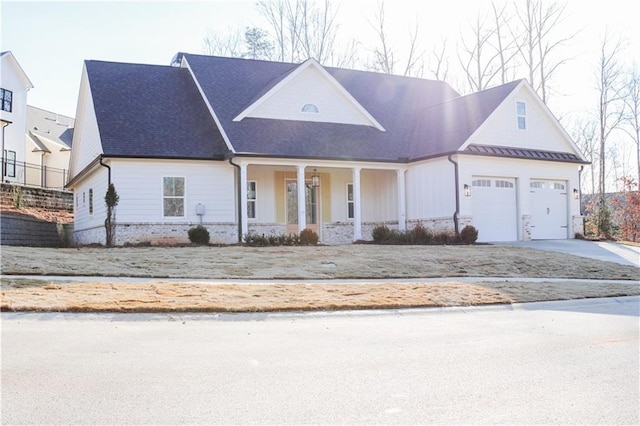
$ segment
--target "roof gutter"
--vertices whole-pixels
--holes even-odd
[[[457,161],[452,159],[453,154],[449,154],[447,157],[448,161],[454,165],[455,197],[456,207],[455,211],[453,215],[454,227],[456,236],[459,235],[459,219],[460,205],[459,182],[459,167]]]

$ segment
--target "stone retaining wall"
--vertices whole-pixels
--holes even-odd
[[[43,247],[67,247],[71,245],[73,228],[73,224],[59,224],[52,222],[47,222],[17,213],[7,212],[3,212],[0,222],[0,244],[14,246]]]
[[[0,183],[0,201],[2,205],[18,207],[17,204],[21,204],[21,207],[34,207],[57,211],[64,211],[73,212],[73,192],[38,188],[12,184]]]

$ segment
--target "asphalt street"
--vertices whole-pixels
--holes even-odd
[[[2,424],[450,424],[454,423],[531,424],[636,424],[640,423],[639,296],[473,308],[454,308],[361,312],[218,315],[81,314],[2,314]]]

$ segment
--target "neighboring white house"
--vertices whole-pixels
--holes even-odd
[[[26,185],[63,189],[68,180],[68,172],[74,124],[74,119],[66,116],[31,106],[27,106],[26,150],[25,155],[27,164],[26,171]]]
[[[0,120],[3,127],[1,139],[2,166],[2,181],[7,182],[13,182],[24,183],[26,175],[23,165],[25,161],[25,140],[26,122],[27,94],[33,85],[16,59],[10,51],[0,52]]]
[[[524,79],[462,97],[445,82],[326,67],[312,59],[295,64],[183,54],[177,54],[170,66],[85,61],[82,74],[70,164],[71,183],[75,199],[74,237],[77,244],[105,243],[105,192],[112,181],[121,199],[116,211],[116,243],[186,242],[188,228],[201,223],[209,229],[214,243],[235,243],[250,231],[270,235],[315,229],[323,243],[336,244],[371,238],[371,230],[380,223],[403,231],[419,223],[434,229],[460,230],[469,223],[477,227],[480,241],[570,238],[583,229],[578,196],[579,170],[586,161],[564,129]]]

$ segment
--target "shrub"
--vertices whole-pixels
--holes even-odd
[[[433,237],[433,233],[422,225],[421,223],[417,223],[413,228],[405,233],[405,239],[407,243],[416,244],[428,244],[432,241]]]
[[[254,232],[250,232],[245,235],[244,239],[246,244],[253,247],[262,247],[269,246],[269,239],[263,234],[260,235]]]
[[[189,240],[193,243],[201,245],[207,245],[210,240],[210,235],[207,229],[201,225],[191,228],[188,232]]]
[[[389,241],[391,236],[391,232],[389,228],[385,225],[377,225],[372,231],[372,237],[374,241],[378,243],[382,242]]]
[[[307,228],[300,232],[299,244],[304,245],[317,245],[319,238],[317,233],[312,230],[308,228]]]
[[[463,244],[474,244],[478,237],[478,230],[474,227],[470,225],[466,225],[460,232],[460,242]]]

